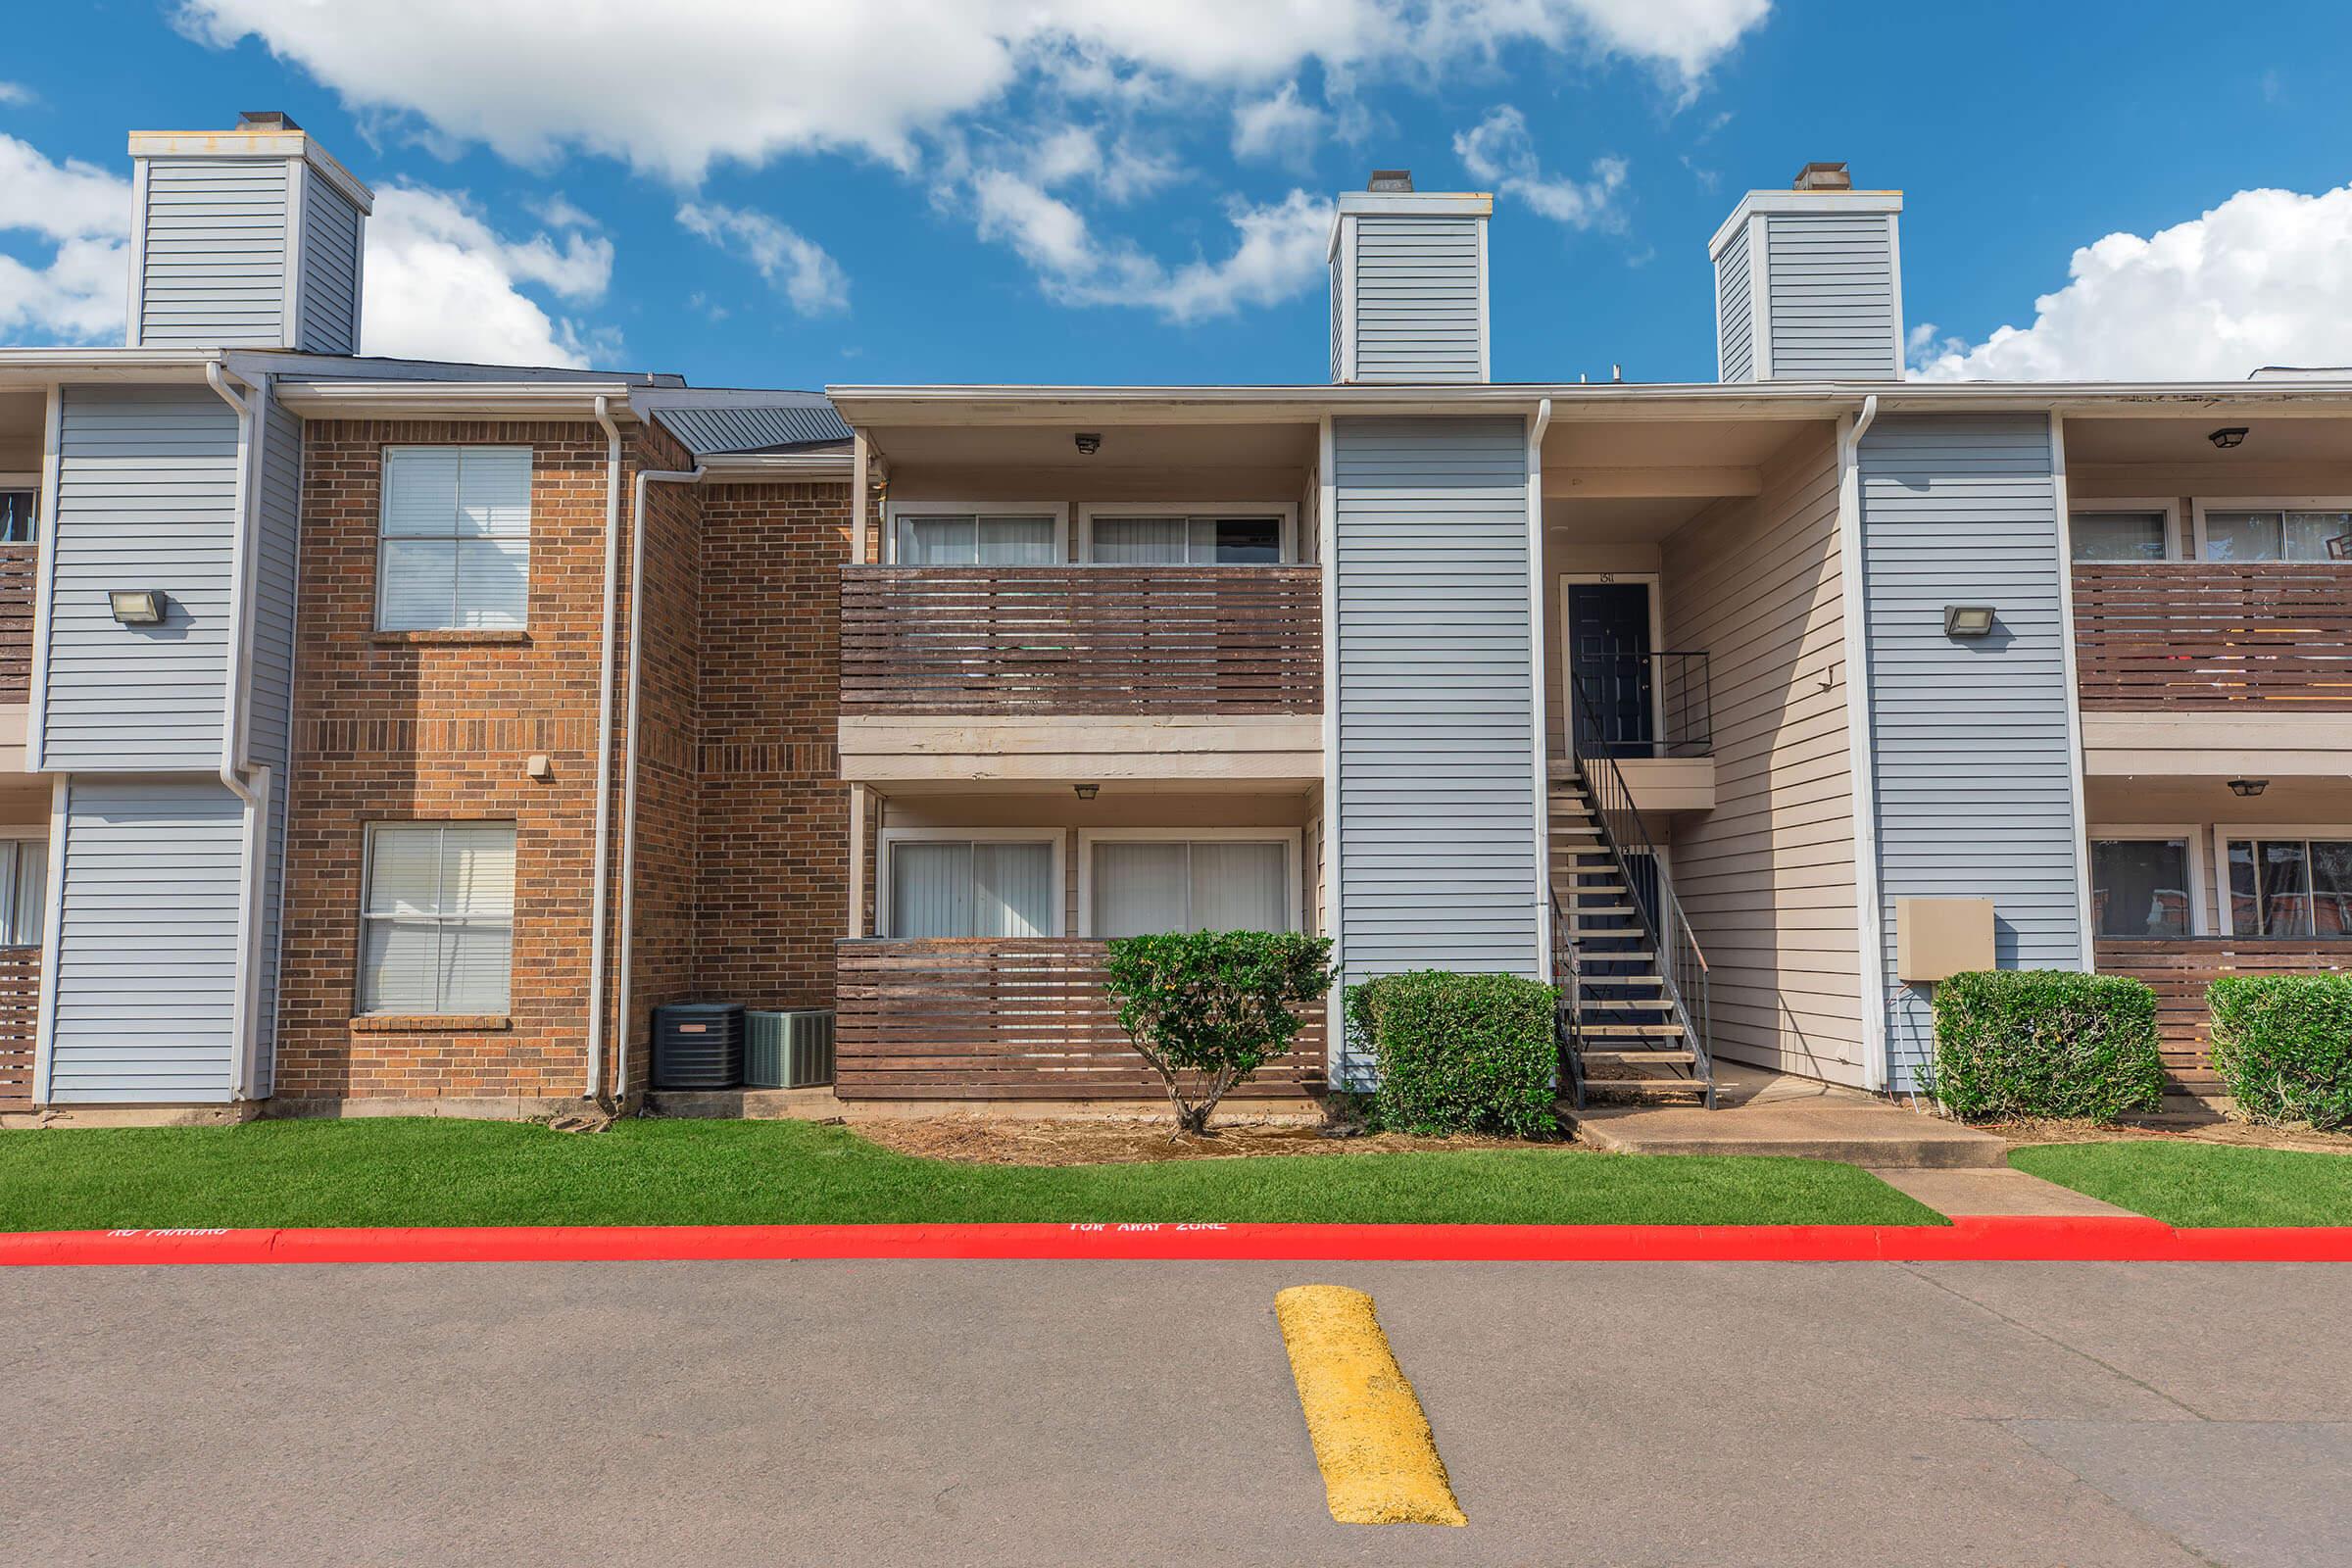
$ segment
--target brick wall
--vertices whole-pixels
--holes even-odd
[[[286,1099],[479,1096],[576,1097],[585,1085],[597,708],[605,537],[606,441],[594,423],[330,421],[309,426],[277,1094]],[[848,553],[847,484],[652,487],[649,500],[629,1076],[632,1090],[648,1081],[651,1009],[689,997],[738,1000],[755,1006],[828,1005],[847,877],[847,793],[837,778],[838,566]],[[515,937],[511,1009],[506,1028],[389,1027],[354,1021],[365,836],[373,821],[512,819],[516,825]],[[381,448],[406,443],[530,444],[534,449],[529,627],[520,635],[373,632]],[[623,469],[689,467],[689,457],[658,427],[631,436]],[[524,761],[547,753],[553,775],[530,780]],[[625,692],[628,653],[624,634],[614,681]],[[615,818],[626,760],[615,743]]]
[[[594,423],[318,421],[307,428],[293,765],[290,785],[282,988],[276,1092],[282,1098],[578,1095],[584,1087],[597,696],[607,477],[605,437]],[[366,827],[372,822],[511,818],[517,827],[513,999],[504,1029],[379,1029],[353,1025]],[[373,631],[381,448],[406,443],[530,444],[534,449],[528,630],[518,634],[381,633]],[[551,758],[551,777],[527,778],[525,760],[536,752]]]
[[[839,569],[849,551],[848,484],[709,486],[702,493],[700,733],[698,751],[701,813],[695,981],[703,995],[762,1007],[831,1006],[834,942],[846,923],[849,808],[836,754]]]

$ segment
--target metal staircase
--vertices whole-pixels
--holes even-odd
[[[1563,1074],[1573,1105],[1581,1109],[1591,1094],[1697,1098],[1710,1110],[1717,1103],[1708,1031],[1707,966],[1609,747],[1577,690],[1578,721],[1570,725],[1572,765],[1551,779],[1549,871],[1553,893],[1555,979],[1563,992],[1558,1016]]]

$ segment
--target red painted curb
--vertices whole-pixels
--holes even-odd
[[[2352,1261],[2352,1227],[2181,1230],[2145,1218],[1959,1216],[1948,1226],[1677,1226],[1010,1224],[149,1230],[0,1234],[0,1266],[157,1264],[825,1259],[1238,1260],[1299,1261]]]

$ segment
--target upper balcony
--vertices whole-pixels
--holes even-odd
[[[900,793],[922,788],[1130,781],[1203,789],[1307,788],[1321,781],[1325,659],[1313,423],[1256,419],[1209,423],[1041,422],[974,407],[957,415],[982,422],[854,423],[888,495],[840,585],[839,741],[843,778]]]
[[[2224,412],[2184,419],[2165,416],[2069,417],[2064,422],[2076,661],[2086,772],[2114,777],[2339,775],[2352,733],[2352,421],[2331,416],[2269,417]]]
[[[1320,714],[1323,705],[1320,569],[1305,565],[889,565],[845,567],[841,589],[841,711],[845,716],[1195,715],[1213,717]]]

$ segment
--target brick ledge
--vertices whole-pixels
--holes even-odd
[[[356,1033],[464,1033],[504,1031],[511,1028],[511,1019],[505,1015],[471,1014],[429,1015],[398,1015],[383,1014],[352,1017],[348,1025]]]
[[[407,630],[375,630],[368,634],[369,643],[379,646],[445,645],[521,645],[529,643],[532,634],[525,628],[433,628]]]

